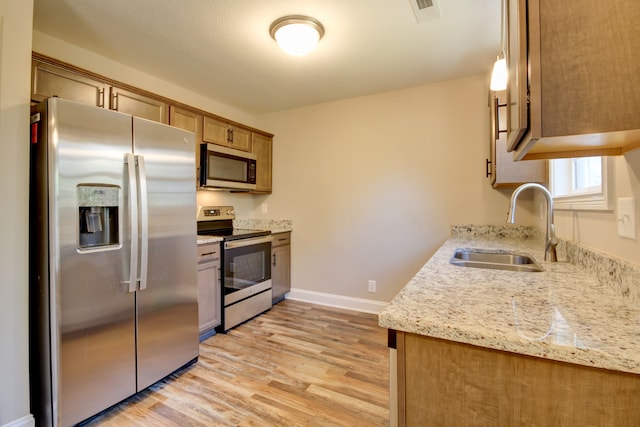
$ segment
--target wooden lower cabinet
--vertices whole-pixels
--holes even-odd
[[[221,266],[220,261],[220,243],[210,243],[206,244],[198,245],[198,262],[197,266],[198,296],[199,326],[199,332],[201,340],[213,332],[214,328],[221,324],[221,293],[220,270]]]
[[[290,275],[291,257],[290,232],[274,234],[272,244],[272,291],[273,295],[272,300],[274,304],[281,301],[285,298],[285,294],[290,291],[291,284]]]
[[[532,357],[408,333],[397,332],[398,414],[398,425],[415,427],[436,426],[630,426],[640,424],[640,375],[637,375]]]

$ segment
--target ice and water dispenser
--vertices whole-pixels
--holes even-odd
[[[79,249],[95,249],[119,244],[119,194],[120,188],[116,186],[100,185],[90,184],[92,185],[79,185],[77,188],[77,195],[79,214]]]

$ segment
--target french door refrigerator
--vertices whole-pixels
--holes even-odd
[[[198,359],[197,264],[194,135],[182,130],[117,112],[56,98],[49,98],[33,108],[32,117],[30,211],[30,352],[32,408],[38,425],[68,426],[82,421],[142,390],[178,369]]]

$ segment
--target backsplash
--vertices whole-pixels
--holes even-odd
[[[487,238],[491,239],[512,238],[537,239],[542,239],[542,235],[539,230],[533,227],[512,225],[453,225],[451,228],[451,238],[459,238],[463,239],[468,238]]]
[[[269,230],[273,233],[292,231],[292,220],[259,219],[234,219],[233,224],[234,228],[254,229],[258,229]]]
[[[628,262],[624,260],[575,242],[558,239],[557,253],[559,262],[568,262],[595,276],[600,283],[610,288],[633,304],[640,304],[640,266]],[[463,239],[470,238],[511,239],[515,238],[540,240],[542,246],[544,239],[544,233],[534,227],[502,225],[453,225],[450,230],[451,238]]]

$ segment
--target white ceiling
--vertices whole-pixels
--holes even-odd
[[[257,114],[419,85],[427,83],[489,72],[500,47],[500,0],[440,0],[441,17],[417,23],[409,0],[35,0],[34,29],[73,44],[250,113]],[[319,20],[325,27],[325,35],[315,50],[303,58],[285,55],[269,36],[269,26],[277,18],[292,14],[309,15]]]

